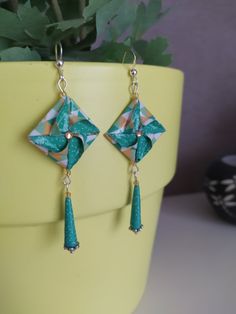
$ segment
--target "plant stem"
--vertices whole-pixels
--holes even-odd
[[[79,0],[79,17],[83,17],[83,12],[86,5],[86,0]]]
[[[55,14],[56,18],[58,22],[63,21],[63,17],[59,4],[57,0],[51,0],[53,10]]]
[[[52,7],[55,15],[58,22],[60,22],[64,20],[60,6],[58,0],[51,0]],[[64,44],[67,46],[71,45],[70,44],[70,40],[71,39],[67,38],[63,40]]]
[[[83,12],[86,5],[86,0],[79,0],[79,18],[83,18]],[[85,39],[86,36],[84,24],[83,26],[82,24],[79,35],[80,39],[81,42],[84,38]]]
[[[9,0],[8,2],[10,10],[14,12],[17,12],[18,6],[18,0]]]

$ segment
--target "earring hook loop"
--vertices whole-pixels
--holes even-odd
[[[60,93],[61,97],[68,95],[66,94],[67,82],[64,76],[63,63],[64,65],[63,58],[63,48],[61,43],[60,41],[55,44],[55,61],[56,59],[55,65],[58,71],[59,77],[59,79],[57,83]]]
[[[125,63],[125,59],[128,53],[131,53],[133,56],[133,64],[132,64],[134,68],[136,65],[137,58],[136,55],[133,50],[134,49],[130,49],[125,51],[123,56],[122,63]]]
[[[62,61],[63,59],[63,48],[61,42],[57,42],[55,45],[55,56],[56,62],[58,61]]]
[[[123,64],[124,62],[128,52],[132,54],[133,56],[133,63],[129,70],[129,74],[131,78],[131,83],[129,87],[129,90],[131,95],[134,100],[137,100],[139,96],[138,91],[138,83],[137,74],[138,72],[136,68],[136,63],[137,59],[136,55],[132,49],[130,49],[125,51],[122,61]]]

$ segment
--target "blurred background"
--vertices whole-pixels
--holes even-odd
[[[236,0],[230,0],[225,1],[219,0],[210,1],[200,0],[183,0],[179,1],[165,0],[164,5],[171,8],[170,12],[147,34],[150,38],[154,37],[157,33],[168,38],[170,43],[170,50],[174,56],[172,66],[183,70],[185,74],[185,87],[178,164],[176,176],[166,190],[167,194],[189,193],[201,190],[205,171],[209,163],[222,155],[235,153],[236,115],[236,38],[235,34],[236,26]]]

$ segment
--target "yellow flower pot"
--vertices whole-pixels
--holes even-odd
[[[0,314],[129,314],[133,312],[142,295],[145,286],[162,196],[163,188],[171,179],[175,171],[180,122],[183,82],[183,73],[174,69],[142,65],[137,66],[138,72],[140,99],[165,127],[167,131],[140,164],[140,180],[142,196],[142,207],[144,230],[136,236],[128,230],[129,225],[130,211],[128,160],[112,145],[102,135],[111,125],[129,101],[129,85],[128,66],[120,64],[94,63],[65,63],[65,75],[68,82],[68,93],[88,115],[102,132],[73,169],[72,174],[72,190],[77,229],[81,248],[73,255],[63,250],[63,234],[62,169],[43,154],[27,141],[27,135],[57,100],[57,72],[51,62],[0,63],[0,133],[1,147],[0,162],[1,166],[0,187]]]

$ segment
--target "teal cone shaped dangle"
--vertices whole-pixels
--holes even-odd
[[[79,248],[79,243],[77,239],[75,224],[73,210],[71,198],[71,194],[69,191],[69,187],[71,183],[71,173],[68,169],[66,171],[63,182],[66,188],[65,207],[65,212],[64,233],[64,249],[70,251],[68,252],[72,253],[77,249]]]
[[[72,206],[71,197],[70,193],[68,192],[65,199],[65,218],[64,237],[64,249],[68,250],[71,254],[72,253],[78,248],[79,248],[79,243],[77,240],[76,230],[75,226],[73,210]]]
[[[132,171],[134,175],[135,178],[134,185],[133,193],[132,202],[131,212],[130,225],[129,229],[135,233],[137,233],[143,229],[143,226],[141,220],[141,203],[140,188],[139,183],[137,178],[138,168],[136,164],[134,164],[133,167]]]

